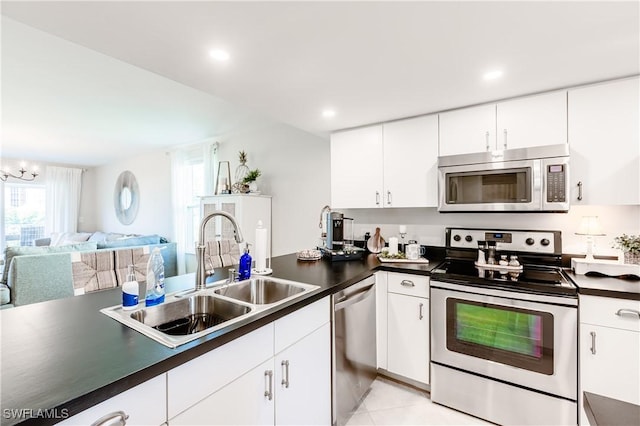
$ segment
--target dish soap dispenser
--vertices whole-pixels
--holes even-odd
[[[252,258],[249,252],[249,245],[248,242],[245,248],[244,253],[240,258],[239,263],[239,279],[244,280],[249,279],[251,275],[252,262]]]
[[[164,276],[164,264],[162,256],[158,247],[155,247],[152,252],[147,265],[145,307],[154,306],[163,303],[165,299]]]
[[[122,310],[131,310],[137,307],[139,298],[138,294],[139,290],[139,285],[135,278],[134,265],[128,265],[128,271],[126,277],[126,281],[122,285]]]

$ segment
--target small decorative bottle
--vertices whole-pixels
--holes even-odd
[[[136,308],[138,304],[139,296],[139,285],[135,278],[134,265],[128,265],[128,271],[126,277],[126,281],[122,285],[122,310],[131,310]]]
[[[252,262],[252,258],[249,252],[249,244],[247,244],[244,253],[240,258],[239,263],[239,279],[244,280],[249,279],[251,275]]]

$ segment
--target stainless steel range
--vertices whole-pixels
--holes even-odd
[[[432,401],[499,424],[526,425],[542,425],[577,424],[578,375],[577,370],[577,288],[565,275],[561,268],[561,234],[557,231],[536,231],[446,228],[446,260],[431,273],[431,375],[431,397]]]

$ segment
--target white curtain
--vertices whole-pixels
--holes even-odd
[[[48,235],[54,232],[77,232],[77,227],[80,204],[83,169],[47,166],[46,171],[45,192],[46,190],[46,214],[45,231]]]
[[[175,241],[177,245],[177,267],[179,275],[186,273],[185,253],[193,251],[194,237],[200,224],[193,220],[191,208],[199,202],[197,197],[201,195],[213,194],[215,180],[214,175],[217,163],[217,142],[209,141],[198,144],[179,148],[171,152],[172,192],[172,201]],[[203,182],[194,182],[193,166],[199,164],[203,166]]]

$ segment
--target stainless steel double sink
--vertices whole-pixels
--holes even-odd
[[[318,286],[269,277],[259,277],[232,283],[219,282],[204,290],[186,293],[180,292],[167,295],[164,303],[153,307],[143,307],[141,303],[135,310],[124,311],[120,305],[102,309],[101,312],[129,327],[165,345],[173,348],[229,326],[265,310],[299,297],[318,288]]]

